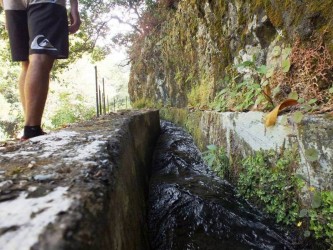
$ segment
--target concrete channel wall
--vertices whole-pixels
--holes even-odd
[[[240,153],[244,158],[254,151],[265,150],[276,150],[278,153],[285,148],[297,147],[299,151],[300,163],[298,173],[308,180],[309,185],[321,188],[333,190],[333,120],[321,115],[306,116],[300,124],[296,124],[289,115],[279,116],[276,126],[265,128],[264,121],[265,114],[261,112],[249,112],[245,113],[229,112],[222,113],[206,111],[201,114],[200,127],[209,144],[216,144],[226,148],[229,156],[236,153]],[[307,154],[308,150],[312,150],[318,155],[316,160],[308,159]]]
[[[149,245],[146,228],[146,208],[149,172],[149,168],[153,150],[160,131],[159,111],[133,111],[107,115],[91,121],[83,123],[43,136],[34,138],[24,143],[9,143],[0,146],[0,249],[12,250],[45,249],[49,250],[64,249],[113,249],[122,250],[140,249],[144,250],[149,249]]]
[[[265,113],[259,112],[226,112],[204,111],[196,111],[184,109],[171,108],[160,111],[162,118],[172,121],[186,128],[191,132],[201,150],[206,150],[207,145],[212,144],[225,148],[230,159],[243,158],[260,150],[274,150],[278,153],[285,148],[290,148],[295,147],[299,150],[300,163],[297,172],[307,180],[307,185],[326,190],[333,190],[333,118],[332,114],[317,115],[306,115],[301,122],[297,124],[293,122],[292,115],[288,114],[279,116],[275,126],[266,128],[264,124]],[[313,160],[306,156],[309,151],[316,155]]]

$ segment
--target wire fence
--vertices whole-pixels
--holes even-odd
[[[129,105],[128,101],[129,101],[127,96],[123,98],[117,97],[110,98],[107,93],[105,89],[105,80],[103,77],[101,82],[99,82],[98,75],[98,69],[96,65],[95,68],[95,78],[96,98],[96,113],[97,117],[101,115],[104,115],[111,112],[115,112],[120,109],[128,109]]]

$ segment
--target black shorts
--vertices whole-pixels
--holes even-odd
[[[66,8],[60,5],[51,3],[32,4],[25,10],[6,10],[6,19],[10,43],[12,57],[13,61],[27,61],[30,54],[47,54],[52,56],[57,59],[68,58],[69,43],[68,42],[68,21]]]

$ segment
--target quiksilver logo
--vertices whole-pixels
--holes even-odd
[[[38,50],[57,50],[57,49],[53,47],[53,46],[47,38],[43,35],[37,35],[34,39],[31,44],[31,49]]]

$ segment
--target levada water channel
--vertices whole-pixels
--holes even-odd
[[[184,130],[164,120],[161,124],[162,131],[155,151],[149,193],[149,203],[148,220],[151,249],[158,250],[187,250],[197,249],[210,250],[231,249],[235,250],[264,249],[305,249],[295,244],[293,239],[275,225],[263,214],[237,194],[233,186],[218,177],[205,165],[200,152],[194,144],[193,140]]]

